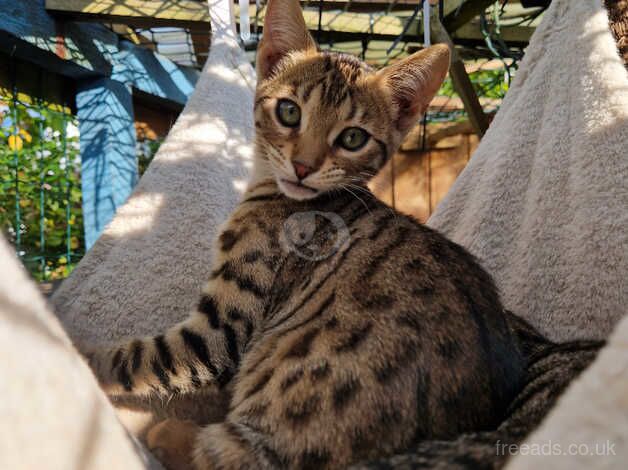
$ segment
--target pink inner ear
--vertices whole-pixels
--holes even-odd
[[[394,98],[398,105],[398,112],[397,127],[403,131],[407,130],[413,123],[417,116],[417,114],[421,112],[421,105],[419,101],[420,100],[412,99],[406,96],[400,96],[398,95]]]
[[[271,51],[267,51],[269,52],[264,53],[264,76],[266,77],[271,74],[272,71],[281,57],[281,54]]]

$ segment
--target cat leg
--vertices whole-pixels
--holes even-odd
[[[264,256],[258,254],[264,252],[266,240],[259,241],[254,235],[240,229],[244,234],[238,238],[234,235],[226,236],[235,230],[226,230],[220,237],[220,252],[216,256],[215,268],[195,311],[187,319],[160,335],[132,340],[117,346],[98,350],[88,356],[90,364],[105,391],[110,395],[131,394],[139,396],[156,396],[165,398],[175,393],[185,393],[209,385],[225,386],[235,374],[245,348],[261,321],[267,293],[272,281],[273,273]]]
[[[175,419],[166,419],[153,426],[148,432],[146,438],[146,442],[148,447],[152,452],[168,470],[189,470],[193,469],[193,463],[192,458],[194,445],[197,437],[202,428],[193,422]]]
[[[87,355],[90,364],[105,392],[111,395],[131,394],[139,396],[151,395],[164,397],[177,393],[184,393],[212,384],[222,387],[232,378],[239,364],[240,353],[244,347],[245,335],[237,335],[235,327],[226,322],[221,322],[216,312],[218,308],[216,304],[206,305],[202,301],[198,311],[185,321],[171,328],[165,334],[133,340],[116,346],[102,349]],[[215,315],[215,321],[208,320],[208,315]]]
[[[214,384],[221,387],[227,384],[237,371],[241,357],[249,341],[262,320],[266,299],[274,277],[274,264],[270,262],[270,238],[264,237],[241,222],[231,221],[218,239],[212,273],[197,308],[188,319],[174,326],[162,335],[132,340],[118,346],[98,350],[88,355],[90,364],[105,391],[111,395],[130,394],[142,396],[150,395],[165,398],[175,393],[185,393],[201,387]]]
[[[285,464],[280,461],[278,456],[267,445],[265,436],[245,425],[228,421],[218,424],[212,424],[205,427],[198,433],[193,453],[194,468],[198,470],[208,470],[213,469],[230,470],[253,469],[260,470],[285,468]]]

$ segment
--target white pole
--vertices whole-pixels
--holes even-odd
[[[240,30],[240,36],[243,41],[246,41],[250,39],[250,28],[249,5],[249,0],[239,0]]]
[[[429,0],[424,0],[423,5],[423,17],[424,39],[424,46],[428,48],[431,44],[430,29],[430,4]]]

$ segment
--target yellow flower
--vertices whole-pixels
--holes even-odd
[[[31,143],[32,141],[32,137],[25,129],[21,129],[20,128],[19,133],[27,143]]]
[[[8,144],[10,149],[14,151],[18,151],[22,149],[23,147],[23,142],[22,138],[18,135],[10,135],[8,138]]]

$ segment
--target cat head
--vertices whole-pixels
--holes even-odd
[[[310,199],[328,191],[364,184],[380,169],[398,148],[403,138],[425,110],[446,76],[450,56],[448,46],[438,45],[430,47],[377,71],[350,55],[319,51],[306,27],[298,0],[270,0],[267,6],[262,40],[259,45],[257,57],[258,82],[255,102],[256,156],[275,180],[283,194],[296,200]]]

